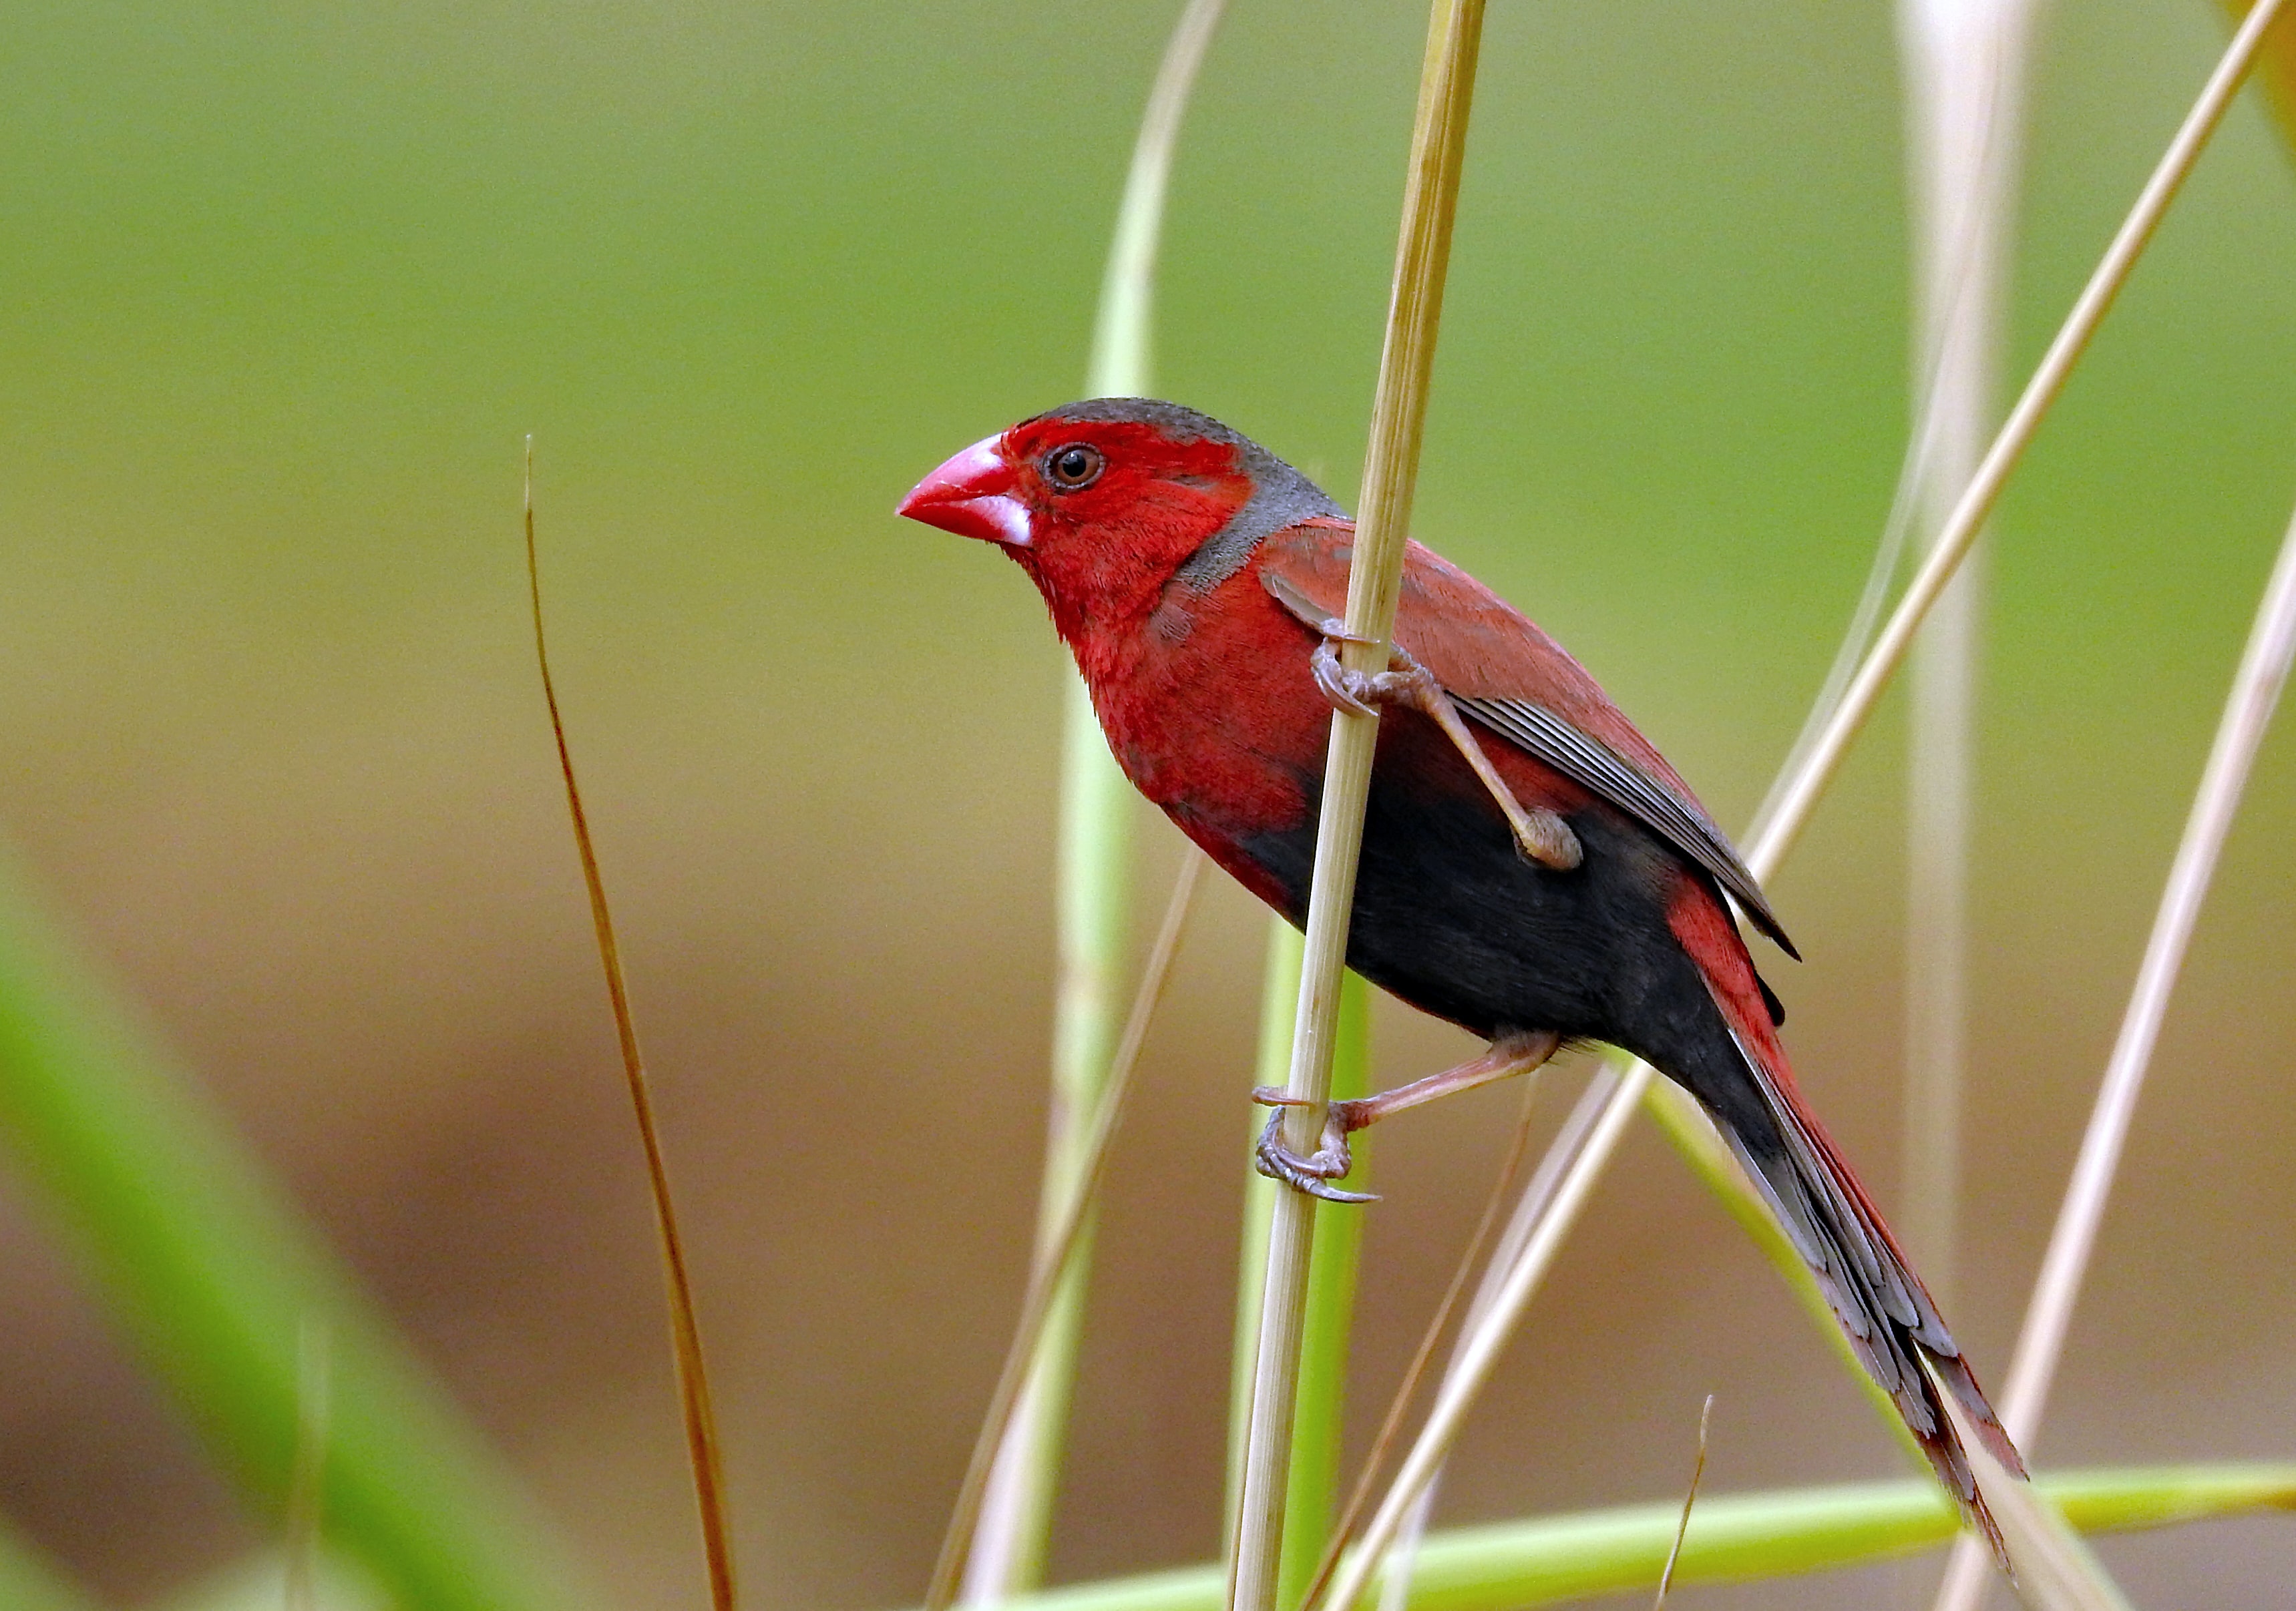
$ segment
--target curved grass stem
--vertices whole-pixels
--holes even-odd
[[[1669,1501],[1447,1530],[1428,1536],[1406,1611],[1518,1611],[1654,1588],[1680,1520],[1680,1501]],[[1908,1479],[1754,1493],[1702,1494],[1684,1538],[1675,1587],[1771,1579],[1898,1558],[1946,1542],[1958,1524],[1952,1506],[1933,1482]],[[2044,1472],[2034,1486],[2084,1532],[2154,1528],[2212,1517],[2296,1510],[2296,1466],[2270,1463]],[[1211,1564],[1060,1588],[1010,1602],[1009,1611],[1218,1611],[1224,1592],[1221,1567]]]
[[[1055,1243],[1073,1238],[1074,1245],[1058,1262],[1066,1271],[1034,1333],[1026,1377],[1000,1428],[977,1525],[967,1522],[962,1595],[970,1603],[987,1603],[1034,1586],[1041,1575],[1079,1344],[1090,1263],[1090,1218],[1072,1234],[1062,1230],[1078,1182],[1089,1170],[1089,1138],[1112,1067],[1129,906],[1133,791],[1111,756],[1082,682],[1071,673],[1064,683],[1057,901],[1060,971],[1054,1010],[1052,1115],[1040,1198],[1036,1257],[1040,1266]],[[1143,115],[1110,251],[1096,317],[1087,386],[1093,395],[1138,395],[1150,387],[1154,274],[1172,159],[1190,94],[1223,10],[1223,0],[1188,0],[1170,37]]]
[[[1403,1421],[1420,1388],[1457,1306],[1499,1223],[1499,1216],[1527,1156],[1538,1070],[1525,1078],[1520,1117],[1482,1212],[1412,1357],[1399,1378],[1380,1427],[1374,1434],[1357,1479],[1332,1530],[1316,1572],[1299,1598],[1302,1605],[1312,1605],[1326,1585],[1374,1492],[1376,1480],[1402,1429]],[[1492,1268],[1504,1261],[1494,1257]]]

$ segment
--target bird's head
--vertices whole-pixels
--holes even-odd
[[[1262,537],[1304,519],[1340,516],[1340,509],[1303,476],[1239,433],[1193,410],[1145,398],[1106,398],[1072,404],[1029,419],[953,456],[919,483],[898,507],[901,516],[1002,545],[1038,582],[1062,636],[1076,643],[1086,632],[1128,630],[1145,620],[1174,579],[1206,591],[1234,573]]]

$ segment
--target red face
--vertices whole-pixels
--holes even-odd
[[[1019,424],[952,457],[916,486],[898,507],[899,514],[961,535],[1001,544],[1039,583],[1063,635],[1147,614],[1175,569],[1248,502],[1253,487],[1233,445],[1204,438],[1177,439],[1148,423],[1129,421],[1070,420],[1047,414]]]

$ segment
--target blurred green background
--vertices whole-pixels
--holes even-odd
[[[541,538],[562,693],[649,1043],[718,1377],[750,1604],[870,1608],[917,1592],[1019,1297],[1042,1124],[1059,658],[1032,590],[997,557],[889,511],[915,478],[955,447],[1077,393],[1110,218],[1169,6],[420,4],[16,6],[0,34],[0,823],[91,950],[153,1019],[558,1515],[616,1604],[690,1607],[701,1599],[647,1208],[522,618],[517,457],[535,433]],[[1831,654],[1890,499],[1905,423],[1906,239],[1893,25],[1886,4],[1568,4],[1493,8],[1423,473],[1418,532],[1570,643],[1693,780],[1723,822],[1742,823]],[[1983,740],[1968,1247],[1953,1309],[1982,1373],[1997,1381],[2225,686],[2296,485],[2296,181],[2252,100],[2207,159],[2013,488],[1998,526]],[[2296,1451],[2296,739],[2271,741],[2202,928],[2039,1452],[2043,1464]],[[1364,436],[1424,12],[1236,0],[1211,54],[1175,177],[1160,315],[1159,388],[1236,424],[1352,499]],[[1475,1519],[1677,1492],[1707,1391],[1715,1490],[1895,1472],[1891,1445],[1774,1279],[1670,1155],[1636,1140],[1519,1346],[1445,1490],[1444,1516]],[[1247,1070],[1261,924],[1222,888],[1154,1038],[1103,1237],[1055,1576],[1205,1558],[1215,1547]],[[0,1190],[0,1509],[90,1582],[123,1602],[162,1599],[268,1540],[117,1341],[39,1201],[11,1179]],[[2018,374],[2067,305],[2224,37],[2201,0],[2061,0],[2044,13],[2017,297]],[[1896,1177],[1902,746],[1894,711],[1876,725],[1776,903],[1811,961],[1771,968],[1806,1084],[1887,1203]],[[1358,1353],[1365,1401],[1384,1393],[1447,1272],[1515,1099],[1502,1092],[1430,1112],[1383,1140]],[[2194,1608],[2266,1603],[2296,1580],[2296,1536],[2268,1520],[2116,1541],[2103,1547],[2139,1601]],[[1693,1607],[1880,1603],[1896,1574],[1676,1597]],[[1383,1010],[1389,1078],[1452,1054],[1457,1037]]]

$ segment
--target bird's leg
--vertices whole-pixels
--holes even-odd
[[[1335,1202],[1357,1203],[1375,1200],[1374,1195],[1343,1191],[1328,1183],[1347,1174],[1353,1165],[1347,1136],[1394,1113],[1537,1068],[1555,1054],[1561,1037],[1551,1031],[1512,1033],[1499,1036],[1483,1054],[1445,1070],[1371,1097],[1330,1102],[1316,1151],[1304,1159],[1288,1149],[1282,1135],[1283,1108],[1305,1104],[1281,1087],[1256,1087],[1252,1100],[1275,1108],[1255,1149],[1257,1170],[1301,1192]]]
[[[1333,707],[1368,716],[1375,704],[1394,703],[1417,709],[1435,722],[1474,771],[1509,822],[1521,855],[1557,871],[1570,871],[1581,864],[1584,852],[1575,833],[1560,815],[1543,807],[1526,808],[1519,803],[1435,677],[1398,646],[1391,650],[1390,669],[1372,675],[1347,670],[1332,646],[1334,634],[1328,633],[1311,659],[1311,672],[1319,690]]]

